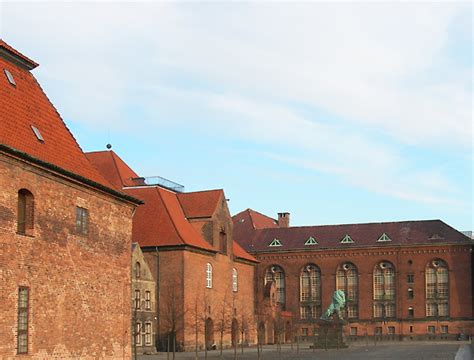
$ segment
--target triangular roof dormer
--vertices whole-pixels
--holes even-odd
[[[340,242],[341,243],[346,244],[350,243],[354,243],[354,240],[349,236],[351,235],[346,234]]]
[[[385,242],[392,241],[392,239],[385,233],[383,233],[378,239],[377,241],[380,242]]]
[[[311,237],[309,237],[306,241],[304,245],[317,245],[318,243],[315,238]]]
[[[267,246],[271,247],[275,247],[282,246],[282,244],[276,237],[275,239],[271,241],[271,243]]]

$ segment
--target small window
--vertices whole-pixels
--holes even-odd
[[[272,247],[282,246],[282,243],[279,241],[281,240],[279,240],[275,238],[275,239],[271,241],[271,243],[267,246]]]
[[[314,239],[316,238],[310,237],[306,240],[306,241],[304,245],[316,245],[318,244],[316,240]]]
[[[340,242],[341,243],[345,244],[350,243],[354,243],[354,240],[350,237],[351,236],[346,234]]]
[[[17,224],[17,233],[19,234],[32,236],[34,228],[34,198],[31,192],[25,189],[21,189],[18,193],[18,201]]]
[[[409,328],[409,332],[412,333],[413,333],[413,326],[410,326]]]
[[[236,269],[234,268],[233,267],[232,274],[232,284],[233,292],[237,292],[238,290],[238,273]]]
[[[83,235],[87,235],[88,231],[88,210],[84,208],[80,207],[76,207],[76,232],[79,234]]]
[[[29,309],[29,288],[25,287],[19,287],[18,296],[18,309],[17,344],[17,354],[28,354],[28,331]]]
[[[147,310],[151,310],[151,292],[147,290],[145,293],[145,309]]]
[[[413,307],[410,306],[408,309],[408,317],[413,318],[414,316],[414,311]]]
[[[142,343],[142,337],[141,335],[142,327],[140,322],[137,322],[135,328],[135,344],[137,345],[141,345]]]
[[[427,329],[427,333],[433,335],[436,333],[435,328],[435,326],[428,326]]]
[[[146,322],[145,325],[145,344],[147,345],[151,345],[152,343],[152,326],[151,322]]]
[[[448,325],[441,325],[441,333],[444,334],[448,334]]]
[[[137,261],[135,265],[135,276],[137,279],[140,278],[141,274],[141,267],[140,262]]]
[[[220,253],[224,254],[225,256],[227,253],[227,236],[225,231],[223,230],[221,230],[219,234],[219,241]]]
[[[413,299],[414,297],[414,292],[412,288],[408,288],[408,299]]]
[[[43,142],[44,142],[44,139],[41,134],[38,128],[32,125],[31,126],[31,127],[33,131],[33,132],[38,140],[38,141]]]
[[[375,327],[375,335],[377,336],[381,336],[382,334],[382,327]]]
[[[350,330],[350,335],[353,336],[357,336],[357,327],[351,327]]]
[[[302,328],[301,331],[302,336],[308,336],[309,333],[308,328]]]
[[[395,335],[395,327],[393,326],[388,326],[388,334],[391,335]]]
[[[207,263],[206,266],[206,287],[208,288],[212,288],[212,270],[212,265],[209,263]]]
[[[140,305],[141,301],[140,296],[141,298],[140,290],[138,289],[136,290],[135,291],[135,309],[140,309]]]
[[[378,239],[377,241],[380,242],[385,242],[389,241],[387,242],[391,241],[391,238],[385,233],[383,233]]]
[[[10,72],[9,70],[5,69],[4,68],[4,72],[7,78],[7,79],[11,85],[16,86],[16,83],[13,76]]]
[[[407,277],[407,283],[412,284],[414,283],[414,274],[408,274]]]

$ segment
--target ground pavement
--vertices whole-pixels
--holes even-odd
[[[314,351],[309,349],[308,345],[301,346],[299,352],[296,351],[296,345],[293,349],[288,345],[283,346],[281,353],[277,353],[275,346],[264,346],[261,358],[263,360],[286,360],[290,359],[301,360],[309,359],[320,360],[332,360],[336,359],[349,360],[365,360],[369,359],[386,360],[455,360],[471,360],[470,344],[463,342],[403,342],[395,343],[391,343],[365,344],[354,344],[346,349],[335,349],[329,350],[317,349]],[[245,348],[243,354],[238,350],[236,360],[254,360],[258,358],[256,348]],[[167,353],[160,353],[156,355],[143,355],[138,357],[139,360],[163,360],[167,359]],[[176,353],[175,359],[186,360],[191,360],[195,359],[195,353]],[[227,360],[234,359],[234,353],[232,349],[224,350],[222,358]],[[208,351],[208,359],[220,359],[220,354],[219,350]],[[204,352],[198,352],[198,358],[204,360]],[[168,359],[172,360],[172,353]]]

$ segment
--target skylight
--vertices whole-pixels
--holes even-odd
[[[318,243],[313,237],[309,237],[306,241],[304,245],[317,245]]]
[[[282,243],[280,242],[281,241],[275,238],[275,239],[267,246],[272,247],[282,246]]]
[[[14,79],[12,74],[8,71],[10,70],[4,69],[4,72],[10,84],[16,86],[16,83]]]
[[[379,242],[383,242],[392,241],[390,237],[385,233],[383,233],[378,239],[377,241]]]
[[[354,243],[353,239],[350,237],[351,236],[346,234],[340,242],[341,243],[345,244],[350,243]]]
[[[39,130],[39,129],[32,125],[31,126],[31,127],[35,135],[40,142],[44,142],[44,139],[41,134]]]

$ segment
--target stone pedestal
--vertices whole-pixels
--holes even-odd
[[[342,327],[346,324],[346,321],[338,319],[331,319],[329,320],[318,320],[317,323],[319,331],[318,336],[314,338],[314,342],[311,348],[321,348],[325,349],[340,348],[344,348],[349,347],[344,343]]]

